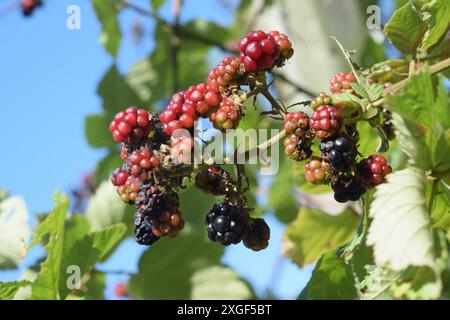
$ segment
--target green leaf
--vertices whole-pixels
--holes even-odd
[[[364,87],[358,83],[356,82],[352,82],[354,83],[350,83],[351,86],[355,91],[357,93],[361,96],[365,98],[369,99],[369,97],[368,93]]]
[[[147,58],[138,61],[131,66],[126,76],[126,80],[129,85],[134,91],[141,100],[149,104],[153,93],[151,88],[156,85],[156,78],[155,71],[149,59]]]
[[[105,120],[111,121],[115,113],[121,111],[129,106],[135,106],[142,107],[143,103],[141,100],[126,81],[122,75],[120,75],[115,65],[113,65],[104,76],[98,87],[97,92],[103,99],[103,108],[106,112],[108,119]]]
[[[49,234],[50,236],[48,243],[45,247],[47,254],[46,260],[41,264],[41,270],[32,285],[32,299],[48,299],[53,300],[59,298],[58,289],[61,276],[60,271],[60,267],[63,253],[65,216],[69,207],[69,200],[66,194],[62,194],[58,192],[52,197],[56,207],[51,211],[47,217],[37,228],[35,238],[28,248],[30,248],[42,240],[43,237]]]
[[[421,47],[422,50],[425,51],[434,46],[444,37],[448,29],[450,22],[450,3],[446,0],[435,0],[431,1],[425,0],[420,0],[421,5],[420,10],[422,14],[422,18],[428,27],[428,29],[424,37]]]
[[[31,233],[28,224],[28,212],[24,200],[19,197],[11,197],[0,202],[0,269],[13,269],[20,263],[25,246],[29,239]]]
[[[0,283],[0,300],[12,300],[20,288],[23,287],[30,285],[30,282],[26,280],[22,280],[22,281]]]
[[[345,263],[345,261],[337,256],[337,252],[334,250],[324,254],[317,263],[306,289],[307,298],[311,300],[348,300],[358,298],[354,279],[350,266]]]
[[[374,83],[369,85],[368,90],[367,90],[370,101],[375,101],[381,98],[382,95],[384,90],[384,85]]]
[[[133,297],[147,299],[191,299],[193,291],[193,284],[191,280],[192,276],[199,270],[214,265],[218,265],[224,249],[218,245],[210,242],[201,234],[191,232],[187,234],[188,225],[176,240],[163,239],[144,253],[139,262],[139,272],[131,277],[129,287]]]
[[[413,167],[387,175],[387,182],[377,187],[374,200],[370,208],[370,216],[373,220],[370,226],[367,239],[367,243],[374,246],[374,253],[376,264],[380,266],[388,265],[391,270],[399,271],[411,266],[433,266],[434,261],[433,244],[425,196],[425,173]]]
[[[86,116],[85,121],[85,135],[88,142],[90,146],[94,148],[113,147],[117,144],[112,138],[111,134],[108,128],[111,120],[107,115],[103,114],[95,114]]]
[[[120,45],[121,39],[121,33],[119,24],[117,19],[118,9],[117,11],[118,0],[91,0],[96,14],[102,26],[102,29],[100,37],[100,41],[105,48],[112,56],[116,56],[118,50]]]
[[[86,210],[86,216],[93,230],[99,230],[112,225],[126,221],[127,205],[120,199],[114,186],[108,181],[103,181],[97,189],[95,194],[91,199]]]
[[[433,205],[430,209],[431,215],[431,219],[433,227],[442,228],[446,230],[450,230],[450,190],[445,186],[443,181],[441,180],[437,182],[436,193],[433,200]]]
[[[152,0],[150,1],[151,7],[155,10],[157,10],[164,4],[165,0]]]
[[[221,266],[212,266],[200,270],[194,273],[191,278],[192,288],[191,295],[191,299],[196,300],[247,300],[254,297],[250,285],[243,279],[239,276],[237,272],[227,267]]]
[[[314,262],[324,253],[330,250],[337,248],[351,240],[356,231],[360,219],[349,209],[336,216],[332,216],[316,209],[302,208],[299,213],[297,219],[288,226],[285,232],[284,239],[284,248],[285,254],[301,267]]]
[[[388,270],[388,269],[375,266],[369,266],[367,271],[367,275],[361,283],[361,293],[360,300],[391,300],[393,297],[390,291],[391,287],[400,276],[398,273]]]
[[[75,242],[76,242],[82,238],[90,232],[90,225],[85,215],[73,215],[66,219],[65,223],[64,240],[64,245],[63,252],[68,252]]]
[[[295,198],[295,193],[292,175],[292,165],[287,161],[283,160],[280,164],[279,171],[275,176],[269,189],[268,200],[268,206],[275,210],[276,215],[279,220],[285,223],[291,222],[297,214],[299,205]]]
[[[388,98],[387,102],[389,109],[399,114],[406,119],[422,126],[426,130],[430,130],[432,123],[432,115],[434,102],[433,91],[433,86],[430,74],[427,72],[422,72],[422,73],[412,76],[404,88],[398,93]]]
[[[437,141],[434,153],[434,166],[438,171],[443,172],[450,169],[450,160],[449,156],[450,152],[450,129],[445,130],[447,131],[442,132]]]
[[[420,44],[427,28],[426,24],[422,20],[418,12],[413,7],[411,3],[407,3],[407,4],[395,11],[389,22],[385,26],[384,31],[391,42],[401,51],[406,54],[415,54],[416,50]]]
[[[440,279],[438,279],[435,270],[429,267],[411,267],[406,270],[396,282],[392,284],[391,289],[393,297],[397,299],[424,300],[438,299],[440,297],[442,288],[442,283]]]
[[[409,163],[423,170],[428,170],[431,166],[430,151],[424,140],[424,136],[419,127],[412,122],[406,119],[404,119],[399,115],[393,112],[392,117],[392,122],[395,128],[397,140],[402,151],[407,155]]]
[[[84,296],[85,300],[103,300],[104,298],[104,294],[106,286],[106,274],[95,270],[90,273],[89,280],[86,285],[86,292]]]
[[[82,238],[74,243],[71,247],[65,254],[62,261],[60,271],[62,276],[59,285],[59,290],[61,299],[65,298],[69,292],[69,289],[67,283],[72,274],[68,272],[68,266],[76,266],[79,268],[81,278],[92,269],[97,262],[104,260],[118,244],[125,234],[127,227],[123,224],[117,224],[107,228],[87,234]]]

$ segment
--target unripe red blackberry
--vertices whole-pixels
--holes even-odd
[[[305,177],[307,181],[313,184],[326,184],[330,181],[331,175],[331,169],[329,164],[317,157],[313,157],[310,161],[306,163],[304,167],[305,171]]]
[[[289,134],[294,133],[299,137],[301,137],[305,135],[309,128],[309,119],[307,115],[305,113],[301,112],[290,112],[288,113],[287,113],[284,119],[284,129],[288,135]]]
[[[120,168],[116,168],[113,173],[111,179],[112,184],[115,186],[123,186],[127,182],[128,178],[130,175],[131,174],[123,169],[124,168],[118,167]]]
[[[356,82],[356,78],[354,74],[351,72],[340,72],[333,76],[330,81],[330,91],[334,94],[339,94],[345,92],[354,93],[354,90],[352,89],[350,84]]]
[[[295,134],[290,134],[285,138],[284,142],[285,154],[289,156],[292,159],[296,161],[300,161],[308,159],[312,154],[311,146],[313,141],[308,137],[304,137],[300,138]]]
[[[181,216],[181,213],[177,210],[164,210],[159,213],[157,217],[151,218],[152,229],[152,233],[158,237],[162,237],[166,236],[172,238],[176,237],[180,231],[184,228],[184,221]]]
[[[236,244],[240,242],[248,232],[249,217],[247,212],[244,210],[227,203],[216,204],[207,215],[206,220],[208,236],[211,241],[218,242],[224,245]]]
[[[185,92],[179,92],[174,94],[165,110],[160,114],[159,119],[163,126],[163,130],[167,135],[171,135],[175,131],[182,128],[186,129],[190,129],[192,128],[197,117],[195,109],[193,105],[185,105]]]
[[[199,189],[208,194],[217,195],[224,195],[228,191],[229,185],[231,178],[229,173],[219,167],[210,167],[200,170],[197,174],[195,180],[195,186]]]
[[[126,284],[122,282],[118,283],[117,283],[114,288],[114,292],[115,296],[120,297],[118,298],[123,298],[128,297],[128,290]]]
[[[379,155],[371,155],[360,162],[358,166],[358,170],[363,186],[367,189],[372,188],[384,182],[385,176],[391,172],[392,170],[385,158]]]
[[[247,72],[255,72],[267,70],[273,67],[280,55],[280,47],[273,36],[260,30],[258,30],[250,33],[241,39],[239,46],[241,51],[241,55],[240,59]]]
[[[235,105],[233,101],[229,97],[224,96],[219,108],[216,112],[212,113],[209,119],[213,124],[214,128],[222,131],[226,131],[228,129],[235,129],[239,124],[241,117],[241,111],[239,106]]]
[[[334,135],[338,132],[342,125],[342,117],[334,106],[322,105],[315,110],[312,114],[310,120],[310,127],[314,132],[317,138],[321,139],[325,139],[330,137]]]
[[[133,204],[136,200],[141,189],[143,185],[143,179],[140,177],[135,177],[130,175],[125,183],[125,184],[118,186],[117,191],[122,201],[129,204]]]
[[[150,217],[146,216],[142,216],[136,212],[135,219],[134,225],[135,223],[134,230],[137,244],[146,245],[148,246],[151,245],[158,240],[159,240],[160,237],[156,236],[153,232],[153,227],[152,222]]]
[[[158,157],[153,154],[151,150],[146,149],[145,147],[140,147],[142,148],[136,150],[127,158],[126,162],[130,169],[130,174],[136,177],[140,176],[143,172],[147,172],[152,170],[158,167],[159,163]]]
[[[280,48],[280,59],[279,64],[281,64],[286,60],[290,59],[293,56],[294,52],[293,47],[292,49],[292,44],[287,35],[279,32],[280,31],[270,31],[269,34],[273,36],[275,40],[275,41]]]
[[[264,219],[260,218],[250,218],[249,229],[248,233],[244,236],[243,242],[246,247],[254,251],[259,251],[264,249],[268,247],[270,236],[270,229]]]
[[[185,101],[184,105],[191,110],[193,106],[193,108],[198,115],[202,117],[207,117],[218,108],[222,99],[221,95],[214,86],[210,86],[205,83],[201,83],[194,86],[189,87],[185,92]]]
[[[319,147],[322,153],[322,157],[328,160],[333,168],[339,171],[349,171],[352,167],[355,161],[357,151],[356,149],[355,142],[349,138],[345,136],[340,136],[322,140]]]
[[[143,109],[138,109],[135,107],[130,107],[123,111],[116,114],[113,120],[110,124],[109,129],[112,134],[114,140],[118,142],[124,142],[128,144],[137,144],[142,142],[146,140],[150,131],[151,131],[152,127],[149,121],[149,116],[148,112]]]
[[[208,85],[216,89],[220,92],[225,92],[228,90],[228,86],[235,80],[239,79],[241,75],[240,69],[241,63],[239,58],[234,57],[230,56],[225,58],[209,73],[208,80]]]
[[[153,216],[158,214],[158,212],[164,208],[166,204],[165,199],[164,200],[165,195],[163,191],[159,186],[151,184],[144,184],[141,188],[137,197],[135,201],[137,212],[142,216]]]
[[[344,203],[348,201],[355,201],[359,200],[362,195],[367,191],[362,184],[360,177],[357,175],[351,176],[347,176],[341,175],[331,185],[334,192],[334,197],[337,202]]]
[[[332,98],[325,93],[323,92],[321,92],[316,98],[312,100],[310,105],[313,110],[314,110],[320,106],[325,105],[331,105],[332,101]]]

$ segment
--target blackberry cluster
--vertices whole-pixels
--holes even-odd
[[[361,179],[358,175],[348,176],[343,175],[343,176],[338,177],[338,179],[331,185],[334,192],[334,198],[337,202],[344,203],[348,201],[355,201],[359,200],[362,195],[366,192],[366,188],[363,185]]]
[[[350,72],[340,72],[333,76],[330,81],[330,89],[331,93],[335,94],[339,94],[345,92],[351,93],[353,94],[355,93],[353,89],[351,87],[351,83],[352,83],[356,82],[356,78],[354,74]]]
[[[336,107],[328,105],[323,105],[315,109],[311,116],[310,125],[315,134],[317,138],[321,139],[325,139],[331,137],[337,133],[340,129],[342,125],[342,118],[338,111]]]
[[[246,71],[251,72],[257,72],[271,69],[275,65],[281,65],[286,60],[290,58],[293,54],[292,46],[287,36],[276,31],[266,33],[260,30],[258,30],[250,33],[240,40],[239,46],[241,53],[241,61],[244,65]]]
[[[216,112],[212,113],[209,119],[213,124],[214,128],[222,131],[226,131],[228,129],[235,129],[239,124],[241,117],[241,112],[240,107],[233,102],[230,98],[224,97],[221,103],[219,108]]]
[[[227,203],[221,203],[215,205],[207,215],[206,220],[208,236],[211,241],[218,242],[226,246],[232,244],[236,244],[242,241],[245,235],[247,234],[249,226],[249,214],[244,210]]]
[[[349,171],[354,164],[356,156],[356,147],[354,141],[353,141],[345,136],[339,136],[323,140],[320,143],[320,149],[322,153],[323,158],[329,161],[329,162],[333,168],[339,171]]]
[[[300,161],[304,160],[310,157],[312,154],[311,145],[312,147],[312,136],[309,125],[309,118],[305,113],[301,112],[290,112],[285,115],[284,124],[284,130],[286,131],[287,135],[284,141],[284,148],[285,154],[289,156],[292,160]]]
[[[309,162],[305,163],[305,176],[307,181],[313,184],[325,184],[330,182],[331,172],[329,164],[325,161],[317,157],[313,157]]]
[[[124,142],[131,145],[140,143],[148,138],[148,135],[152,128],[149,119],[149,113],[143,109],[139,109],[135,107],[130,107],[123,111],[116,114],[113,120],[110,124],[109,129],[112,134],[113,139],[118,142]]]
[[[227,92],[230,86],[237,86],[237,81],[242,76],[243,72],[240,70],[242,65],[239,58],[231,56],[224,58],[210,73],[208,77],[208,85],[215,88],[220,92]]]
[[[254,251],[259,251],[264,249],[268,247],[270,236],[270,229],[264,219],[260,218],[250,218],[249,228],[247,234],[243,237],[243,242],[246,247]]]

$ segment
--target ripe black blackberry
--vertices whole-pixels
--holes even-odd
[[[146,245],[148,246],[151,245],[159,239],[152,231],[153,228],[150,217],[143,217],[138,213],[136,213],[135,218],[135,222],[134,230],[137,244]]]
[[[345,176],[341,176],[331,185],[334,192],[334,197],[337,202],[344,203],[350,201],[355,201],[359,200],[362,195],[366,192],[366,191],[359,176],[351,176],[347,177]]]
[[[260,218],[250,218],[249,229],[248,233],[244,236],[243,242],[246,247],[254,251],[259,251],[264,249],[268,247],[270,236],[270,229],[264,219]]]
[[[236,244],[240,242],[248,232],[249,225],[249,218],[248,213],[244,210],[231,205],[227,203],[221,203],[219,204],[215,204],[211,211],[206,215],[206,220],[208,236],[211,241],[218,242],[226,246],[232,244]]]
[[[350,139],[344,136],[340,136],[333,138],[322,140],[320,144],[320,149],[322,153],[323,158],[327,159],[330,163],[333,168],[340,171],[348,171],[355,162],[356,154],[356,147],[354,142]]]

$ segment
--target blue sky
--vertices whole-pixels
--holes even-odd
[[[83,126],[85,116],[101,110],[101,101],[96,94],[97,84],[112,63],[112,59],[98,42],[100,26],[88,0],[48,0],[44,8],[37,10],[31,18],[26,19],[16,10],[5,14],[5,9],[17,0],[0,0],[0,38],[2,45],[0,52],[0,108],[2,116],[2,156],[0,160],[0,186],[9,190],[11,194],[23,196],[31,213],[46,212],[52,208],[51,196],[57,188],[68,192],[80,182],[82,176],[90,171],[105,152],[88,146],[84,137]],[[272,230],[271,246],[265,251],[258,253],[251,252],[240,245],[227,249],[223,262],[231,266],[252,282],[258,293],[263,293],[268,287],[281,298],[294,298],[308,281],[312,267],[301,270],[281,256],[281,235],[284,227],[269,215],[268,220]],[[132,43],[131,27],[137,16],[126,11],[120,17],[123,35],[123,42],[117,58],[117,63],[121,71],[126,71],[133,62],[146,56],[155,46],[148,29],[144,43],[137,46]],[[231,23],[232,16],[219,5],[219,1],[186,0],[182,13],[182,21],[199,17],[213,20],[222,24]],[[122,244],[114,255],[101,268],[109,270],[120,270],[135,271],[139,257],[143,250],[130,239]],[[66,25],[66,8],[73,3],[81,8],[81,30],[67,30]],[[117,282],[126,279],[121,276],[108,276],[107,298],[113,298],[111,288]],[[20,271],[0,272],[0,281],[13,280],[19,277]],[[26,265],[42,252],[38,248],[24,261]],[[162,16],[170,16],[170,2],[161,9]],[[153,23],[137,18],[148,27],[152,27]],[[134,1],[143,5],[150,1]]]

